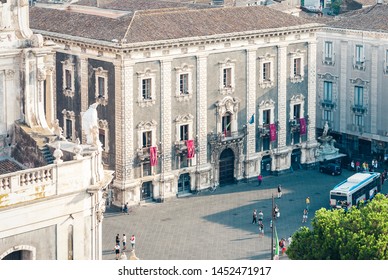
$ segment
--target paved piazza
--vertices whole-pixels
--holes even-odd
[[[328,207],[329,201],[329,192],[332,187],[353,174],[345,169],[341,176],[332,176],[325,174],[321,174],[316,170],[299,170],[285,175],[264,177],[262,186],[258,187],[256,181],[247,183],[243,182],[218,188],[214,193],[204,192],[200,194],[171,199],[162,203],[148,203],[134,208],[128,215],[121,214],[116,208],[107,209],[103,223],[103,260],[115,260],[115,255],[113,250],[116,235],[125,233],[129,244],[129,237],[134,233],[136,237],[136,254],[138,258],[146,260],[247,260],[270,259],[271,232],[270,228],[271,198],[273,194],[280,209],[280,218],[275,222],[279,238],[283,237],[287,238],[300,227],[304,225],[310,226],[311,219],[315,211],[323,207]],[[262,210],[264,214],[265,236],[259,237],[257,225],[251,224],[253,209]],[[308,223],[302,225],[302,217],[306,196],[310,196],[311,202]],[[277,199],[277,184],[281,184],[283,188],[283,195],[281,199]],[[382,190],[385,194],[387,182]]]

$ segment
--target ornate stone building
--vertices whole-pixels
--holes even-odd
[[[101,104],[98,108],[100,125],[99,130],[105,165],[115,169],[114,202],[119,205],[125,202],[135,203],[152,199],[162,201],[166,198],[217,185],[255,177],[259,174],[278,174],[315,162],[315,150],[317,143],[315,139],[316,69],[316,33],[321,25],[276,11],[265,6],[249,7],[207,8],[194,5],[175,8],[160,7],[162,2],[155,1],[157,7],[147,6],[147,10],[142,10],[141,5],[134,7],[132,2],[111,1],[97,8],[88,1],[81,1],[64,10],[39,7],[31,8],[30,19],[33,30],[57,44],[56,61],[57,116],[68,139],[82,138],[79,119],[90,103],[97,101]]]
[[[388,4],[376,4],[367,8],[348,13],[329,23],[318,33],[317,62],[317,128],[323,127],[324,121],[328,122],[339,148],[352,157],[369,159],[373,156],[381,162],[387,152],[388,135],[387,116],[384,112],[388,106],[385,92],[388,85],[388,27],[386,23],[388,19]]]
[[[52,42],[44,42],[41,35],[32,33],[29,27],[28,0],[1,0],[0,5],[0,221],[0,260],[45,260],[102,259],[101,232],[101,224],[105,205],[104,190],[112,179],[112,172],[103,170],[101,155],[98,146],[82,145],[65,141],[59,126],[55,125],[50,129],[51,123],[54,119],[54,107],[55,93],[53,72],[54,68],[54,52]]]

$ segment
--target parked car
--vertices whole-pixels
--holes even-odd
[[[329,164],[322,165],[319,167],[319,171],[322,173],[324,173],[329,174],[334,176],[336,175],[340,175],[342,172],[341,166],[337,164],[333,163],[327,163]]]

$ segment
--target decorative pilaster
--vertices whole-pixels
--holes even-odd
[[[88,101],[88,87],[89,83],[88,66],[88,58],[84,56],[81,55],[80,60],[80,69],[81,81],[80,85],[81,101],[81,112],[86,112],[89,106]]]
[[[346,104],[346,99],[348,94],[347,89],[347,73],[348,69],[347,66],[348,54],[350,57],[351,55],[352,54],[349,55],[348,42],[346,41],[341,41],[340,46],[340,55],[341,59],[340,62],[340,81],[339,104],[339,131],[341,132],[345,132],[347,123],[346,114],[348,112],[348,108]]]
[[[196,114],[197,120],[196,127],[198,138],[199,151],[197,153],[199,165],[203,165],[207,163],[207,101],[207,56],[201,55],[197,57],[197,110]]]
[[[116,94],[115,111],[115,130],[116,138],[115,136],[116,151],[115,149],[116,157],[116,184],[124,184],[123,188],[127,182],[133,178],[133,171],[132,173],[134,154],[134,136],[133,113],[133,79],[134,71],[132,61],[125,60],[123,65],[121,64],[115,64],[115,90]]]
[[[308,43],[308,104],[307,113],[309,117],[309,121],[307,135],[307,142],[316,142],[316,65],[316,55],[317,45],[315,41]]]
[[[368,108],[370,113],[371,120],[370,127],[370,133],[375,134],[377,134],[377,123],[378,93],[378,88],[377,90],[378,82],[378,75],[377,70],[379,69],[378,54],[378,46],[372,46],[371,63],[370,69],[371,73],[370,92],[370,108]]]
[[[162,174],[171,171],[171,144],[172,140],[171,133],[171,126],[172,122],[171,117],[171,100],[172,92],[171,85],[172,65],[171,60],[162,60],[161,63],[161,129],[162,155],[163,159],[161,162],[161,170]]]
[[[256,55],[256,49],[247,49],[247,80],[248,78],[247,85],[247,115],[248,121],[253,114],[255,114],[254,123],[250,125],[249,123],[247,129],[248,133],[247,138],[247,156],[251,156],[255,153],[256,129],[255,129],[257,121],[258,116],[256,114]]]
[[[286,147],[287,125],[287,77],[287,46],[279,45],[278,48],[278,78],[277,76],[278,82],[278,102],[277,106],[278,114],[278,121],[281,128],[278,132],[278,148]]]

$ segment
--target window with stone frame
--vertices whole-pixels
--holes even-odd
[[[63,94],[68,97],[73,97],[75,93],[75,72],[74,74],[75,69],[75,65],[70,59],[66,59],[68,60],[61,61],[62,65],[62,70],[63,74],[62,78],[63,86],[62,91],[63,89]]]
[[[355,62],[356,64],[360,64],[364,63],[365,59],[364,56],[364,51],[363,51],[364,49],[363,45],[356,45],[355,48]]]
[[[328,102],[332,102],[333,100],[333,93],[332,95],[333,89],[333,83],[329,81],[324,81],[324,101]]]
[[[183,124],[185,125],[180,125],[180,141],[184,141],[189,140],[189,125],[187,124]]]
[[[227,94],[232,94],[234,93],[235,85],[235,61],[228,58],[224,62],[220,62],[219,64],[220,68],[220,83],[219,87],[220,89],[220,93],[224,95]]]
[[[98,103],[102,105],[107,105],[108,103],[108,71],[103,69],[102,67],[92,69],[95,71],[95,94],[96,102],[100,102]]]
[[[109,131],[108,122],[105,120],[98,120],[99,135],[99,139],[102,145],[102,148],[104,152],[108,153],[109,151]]]
[[[294,64],[293,69],[293,75],[296,77],[300,77],[301,75],[301,58],[294,58],[293,63]]]
[[[290,114],[289,121],[292,127],[298,124],[300,118],[304,118],[304,110],[305,98],[303,94],[296,94],[298,95],[293,95],[290,100]]]
[[[186,140],[193,140],[193,119],[194,119],[193,115],[189,114],[184,114],[186,115],[178,115],[175,119],[174,121],[176,126],[176,130],[175,145],[184,145]]]
[[[156,77],[155,71],[148,69],[147,69],[143,72],[137,72],[138,78],[138,87],[139,93],[138,102],[139,106],[144,107],[146,107],[154,105],[156,101],[155,83]]]
[[[65,138],[73,142],[76,140],[75,123],[75,113],[72,111],[67,111],[65,108],[62,112],[63,116],[63,123],[64,125],[63,134]]]
[[[178,101],[186,101],[192,98],[193,94],[193,89],[192,72],[193,66],[185,64],[181,65],[183,66],[177,67],[175,68],[176,74],[176,91],[175,96]]]
[[[333,111],[331,110],[323,110],[323,121],[326,122],[327,120],[328,124],[332,124],[331,123],[333,120]]]
[[[334,65],[334,57],[333,46],[333,42],[331,41],[325,41],[324,44],[324,48],[323,55],[324,53],[323,59],[323,63],[329,65]]]
[[[291,65],[290,73],[290,81],[293,83],[298,83],[303,81],[304,79],[304,53],[305,51],[298,50],[290,53],[290,67]]]
[[[142,147],[144,148],[148,148],[152,146],[152,131],[144,131],[142,134]]]
[[[384,67],[384,73],[387,74],[388,74],[388,49],[386,49],[385,52]]]
[[[359,127],[363,127],[364,125],[364,116],[361,114],[355,114],[354,117],[354,124]]]
[[[268,88],[274,86],[274,66],[273,68],[274,63],[275,55],[267,54],[266,55],[258,57],[259,66],[259,76],[258,83],[261,88]]]

